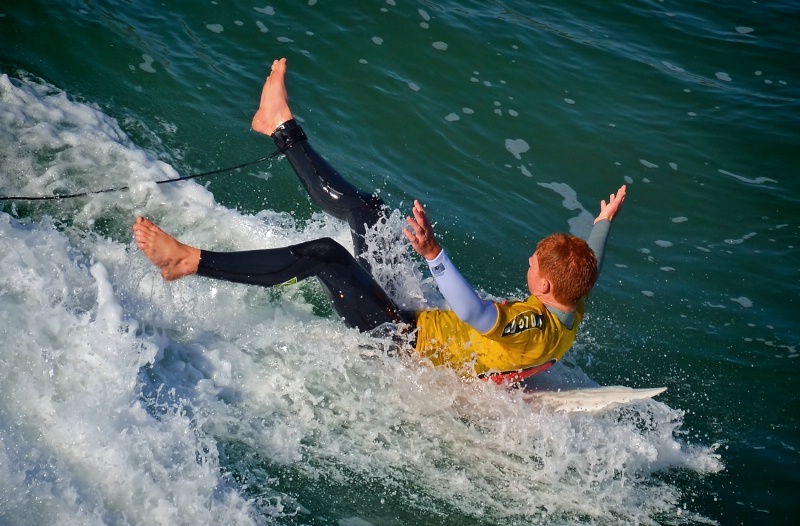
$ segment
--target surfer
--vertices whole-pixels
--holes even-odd
[[[275,60],[262,91],[259,108],[252,121],[252,129],[272,138],[280,152],[284,154],[312,199],[326,212],[349,223],[353,239],[355,256],[334,240],[326,237],[281,248],[234,252],[210,252],[181,243],[147,219],[139,216],[132,227],[137,245],[158,268],[167,282],[193,274],[239,283],[270,286],[317,277],[335,309],[347,325],[367,332],[389,324],[405,329],[417,354],[429,358],[434,365],[447,365],[464,374],[490,378],[498,383],[518,381],[550,367],[570,349],[585,311],[585,299],[597,280],[611,223],[626,197],[625,185],[600,203],[600,211],[587,242],[570,234],[554,234],[540,241],[529,261],[527,284],[531,295],[526,300],[495,302],[482,299],[461,275],[439,243],[423,205],[415,200],[404,233],[414,250],[425,259],[444,298],[453,310],[424,310],[411,313],[400,308],[373,278],[365,255],[367,250],[366,231],[385,218],[387,208],[380,198],[356,188],[314,150],[289,108],[285,83],[286,59]]]

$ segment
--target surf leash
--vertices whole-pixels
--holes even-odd
[[[45,196],[0,196],[0,201],[35,201],[58,200],[74,198],[106,193],[129,190],[129,185],[105,189],[68,194]],[[195,174],[159,181],[155,181],[156,184],[164,184],[224,173],[233,171],[264,162],[280,155],[280,151],[277,150],[269,155],[256,160],[246,162],[238,165]]]

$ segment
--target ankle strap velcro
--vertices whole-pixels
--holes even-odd
[[[293,144],[299,141],[307,140],[306,134],[296,121],[294,118],[279,125],[273,133],[272,137],[278,149],[281,153],[285,153],[288,148]]]

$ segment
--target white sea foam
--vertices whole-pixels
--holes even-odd
[[[547,188],[555,192],[563,198],[562,204],[567,210],[578,211],[578,215],[569,219],[568,221],[570,233],[584,239],[588,237],[594,220],[593,214],[586,209],[580,202],[574,189],[565,183],[557,183],[539,183],[540,186]]]
[[[723,174],[734,178],[740,181],[750,184],[760,185],[766,183],[776,183],[779,181],[766,177],[749,178],[742,176],[738,175],[725,170],[719,169],[718,171]]]
[[[531,146],[523,139],[505,139],[505,146],[506,150],[510,152],[517,160],[521,160],[521,155],[529,151]]]
[[[156,73],[156,71],[152,65],[154,62],[154,58],[147,54],[142,54],[143,63],[139,64],[139,68],[149,73]]]
[[[194,278],[166,284],[130,241],[129,226],[136,214],[146,214],[189,243],[223,250],[281,246],[327,234],[349,246],[347,227],[320,214],[298,226],[289,214],[274,210],[248,216],[219,205],[203,187],[193,183],[157,187],[152,181],[176,175],[173,169],[133,145],[116,123],[96,108],[76,103],[52,87],[0,76],[0,152],[8,167],[0,177],[0,193],[39,193],[129,185],[131,192],[31,207],[21,220],[0,212],[0,290],[1,342],[0,365],[0,492],[3,517],[13,522],[51,524],[251,524],[303,511],[305,494],[297,501],[277,489],[279,474],[343,488],[366,480],[397,495],[398,502],[426,508],[444,505],[480,519],[519,517],[522,521],[622,518],[633,524],[680,513],[680,491],[655,472],[671,468],[710,472],[722,469],[714,448],[680,442],[683,413],[652,400],[598,414],[562,414],[526,403],[520,395],[483,382],[466,383],[449,370],[431,368],[419,360],[386,356],[380,347],[389,342],[359,333],[313,311],[326,303],[314,281],[270,290]],[[400,302],[413,307],[441,302],[428,278],[411,262],[399,267],[376,266],[376,279],[392,288]],[[551,186],[572,210],[585,211],[569,187]],[[398,234],[404,220],[397,212],[377,237]],[[578,372],[562,366],[549,376],[555,381]],[[402,243],[394,243],[396,255],[406,250]]]
[[[740,297],[734,298],[730,298],[730,300],[741,305],[742,307],[749,308],[753,306],[753,301],[746,297],[742,296]]]

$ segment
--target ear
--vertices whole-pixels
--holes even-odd
[[[536,295],[548,295],[552,287],[551,282],[545,278],[538,277],[534,284],[534,290],[530,292]]]

